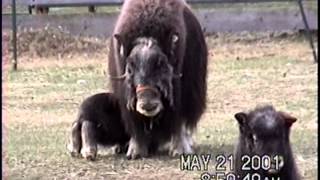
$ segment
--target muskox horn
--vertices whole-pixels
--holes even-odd
[[[109,74],[109,78],[111,78],[113,80],[122,80],[126,78],[127,77],[127,73],[125,73],[119,76],[110,76]]]
[[[176,44],[179,39],[179,36],[177,34],[173,34],[172,37],[172,43],[175,44]]]
[[[115,34],[114,37],[117,41],[119,46],[119,53],[121,58],[123,58],[125,54],[124,48],[123,37],[119,34]]]
[[[181,78],[183,76],[182,73],[178,73],[180,74],[175,74],[174,73],[173,78]]]

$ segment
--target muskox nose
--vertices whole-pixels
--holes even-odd
[[[142,109],[148,112],[152,112],[153,111],[157,108],[158,104],[156,103],[142,103],[141,105],[141,109]]]

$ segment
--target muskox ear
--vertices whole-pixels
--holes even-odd
[[[286,125],[289,127],[291,127],[292,124],[297,121],[297,118],[292,116],[289,114],[285,112],[279,111],[278,113],[280,117],[282,117],[285,121]]]
[[[247,121],[248,117],[246,113],[242,112],[238,112],[240,113],[236,113],[234,116],[237,121],[238,121],[239,125],[241,125],[241,126],[247,123]]]
[[[121,35],[119,34],[114,34],[114,38],[115,38],[119,46],[118,45],[119,49],[118,50],[121,58],[124,57],[125,54],[124,49],[124,41]]]

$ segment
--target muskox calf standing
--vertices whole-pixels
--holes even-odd
[[[72,127],[71,134],[71,138],[70,142],[67,147],[72,156],[77,156],[81,152],[83,157],[89,160],[94,160],[96,156],[97,152],[97,145],[118,145],[117,152],[122,152],[126,151],[127,142],[129,141],[129,137],[126,133],[121,121],[121,116],[118,101],[112,94],[108,93],[100,93],[89,97],[83,101],[80,107],[79,113],[77,119],[73,122]]]
[[[279,178],[282,180],[296,180],[300,179],[295,164],[293,157],[289,139],[290,129],[291,126],[297,119],[284,112],[276,111],[273,107],[268,105],[269,106],[258,107],[254,110],[248,113],[240,112],[234,115],[239,124],[240,134],[238,144],[236,148],[235,159],[235,172],[242,178],[250,176],[250,180],[253,173],[259,174],[262,180],[267,177],[270,179],[273,178],[276,180]],[[271,160],[269,166],[267,160],[262,158],[263,156],[270,157]],[[260,165],[256,165],[258,161],[260,161]],[[254,155],[256,159],[252,158]],[[246,154],[248,158],[245,158]],[[261,163],[267,163],[264,165]]]

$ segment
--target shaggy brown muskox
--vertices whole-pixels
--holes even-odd
[[[115,95],[120,99],[121,114],[125,127],[131,138],[127,155],[128,159],[149,155],[149,147],[156,147],[166,142],[171,141],[170,155],[175,155],[186,153],[193,153],[191,136],[205,108],[207,64],[207,48],[200,24],[184,0],[125,0],[116,24],[110,46],[109,63],[109,71]]]
[[[120,111],[118,101],[112,94],[108,93],[99,93],[85,99],[81,105],[79,111],[77,119],[72,123],[71,137],[70,141],[67,147],[69,151],[72,156],[77,156],[81,152],[83,157],[89,160],[94,160],[96,156],[97,152],[97,145],[117,145],[116,152],[119,153],[125,151],[128,142],[130,138],[125,131],[123,124],[122,124]]]
[[[273,107],[268,105],[269,106],[258,107],[254,110],[248,113],[240,112],[234,115],[238,122],[240,131],[239,141],[236,148],[235,159],[235,168],[236,174],[242,178],[247,177],[247,179],[256,179],[252,176],[261,177],[257,179],[265,179],[266,177],[277,180],[279,178],[282,180],[298,180],[300,179],[293,157],[289,139],[291,125],[298,119],[284,112],[276,111]]]

